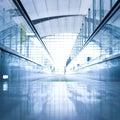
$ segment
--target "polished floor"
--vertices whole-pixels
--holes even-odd
[[[109,82],[93,80],[83,79],[81,77],[61,75],[50,75],[48,76],[44,75],[39,78],[33,79],[24,78],[24,76],[22,79],[15,77],[17,78],[9,78],[5,80],[1,80],[0,85],[0,120],[120,120],[120,82]]]

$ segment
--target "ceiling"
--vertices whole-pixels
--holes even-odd
[[[90,6],[91,8],[92,0],[89,0],[89,3],[88,0],[21,0],[21,2],[28,14],[31,20],[38,32],[41,37],[42,38],[48,36],[57,34],[62,33],[79,33],[80,29],[81,26],[85,16],[87,15],[88,9]]]

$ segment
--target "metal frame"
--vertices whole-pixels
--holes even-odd
[[[33,63],[40,66],[44,66],[42,65],[41,65],[33,61],[28,58],[18,54],[16,51],[12,50],[11,49],[0,44],[0,52],[2,52],[3,51],[16,56],[20,58],[24,59]]]
[[[103,0],[99,0],[100,2],[100,22],[101,22],[104,16],[104,1]]]
[[[93,0],[93,32],[96,26],[96,0]]]
[[[87,18],[85,16],[85,41],[86,43],[87,35]]]
[[[91,9],[89,7],[88,12],[88,38],[90,36],[91,28],[90,15],[91,17]]]
[[[91,36],[87,36],[89,37],[85,44],[83,46],[80,51],[88,45],[88,44],[93,38],[100,30],[108,21],[109,19],[110,21],[110,19],[120,8],[120,1],[117,1],[116,3],[108,13],[100,23],[94,31]]]
[[[74,15],[65,15],[53,16],[42,18],[37,19],[33,20],[32,21],[32,22],[34,25],[37,24],[51,20],[62,18],[70,17],[74,17],[78,16],[79,18],[79,16],[84,17],[86,16],[81,14],[76,14]]]
[[[79,51],[80,52],[88,45],[91,40],[92,42],[92,40],[94,37],[101,29],[110,19],[120,8],[120,1],[117,1],[110,11],[108,13],[97,27],[94,31],[91,36],[87,36],[90,37],[88,39],[85,43],[81,48]],[[82,68],[96,64],[107,61],[113,59],[117,58],[115,57],[120,57],[120,53],[119,55],[110,56],[109,58],[105,58],[104,60],[99,61],[99,62],[87,65],[88,66],[80,67]],[[88,29],[89,27],[89,16],[88,18]],[[90,10],[91,9],[87,10],[90,11]]]
[[[41,38],[39,34],[33,24],[25,9],[22,4],[20,0],[13,0],[14,3],[20,12],[21,14],[24,18],[34,33],[38,39],[41,43],[43,47],[48,54],[51,59],[52,60],[53,60],[51,55],[48,50]]]

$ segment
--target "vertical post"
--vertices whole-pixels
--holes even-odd
[[[91,28],[90,18],[91,12],[90,7],[88,10],[88,38],[90,36]]]
[[[113,0],[110,0],[110,10],[112,8],[113,4]]]
[[[113,52],[113,43],[112,45],[114,38],[113,40],[113,36],[110,34],[109,47],[109,54],[110,56]],[[110,31],[111,34],[113,32],[111,28]]]
[[[81,34],[82,30],[80,28],[79,38],[80,36],[80,45],[82,48],[82,37],[81,39],[82,33]]]
[[[0,48],[0,78],[2,81],[2,71],[1,73],[2,69],[2,58],[3,60],[2,55],[2,50]],[[0,83],[0,89],[1,87],[2,83],[1,85]],[[1,82],[1,81],[0,80],[0,82]]]
[[[115,3],[117,0],[110,0],[110,8],[112,8],[112,7]]]
[[[26,33],[24,37],[25,37],[24,40],[25,38],[24,45],[24,54],[26,57],[27,51],[27,42]]]
[[[82,22],[82,32],[81,30],[82,34],[82,47],[84,43],[84,38],[83,40],[84,34],[83,36],[84,30],[84,24]]]
[[[103,0],[100,0],[100,22],[101,22],[104,16],[104,4]]]
[[[5,24],[5,8],[3,8],[3,27]],[[5,37],[4,39],[5,33],[3,33],[3,39],[2,44],[5,45]]]
[[[16,38],[15,36],[16,42],[16,49],[15,49],[17,53],[17,48],[18,44],[17,46],[18,36],[18,26],[16,24]]]
[[[25,56],[29,57],[29,36],[27,36],[26,40],[27,38],[27,47],[26,45],[27,51],[26,49],[27,55]]]
[[[22,28],[20,28],[20,54],[22,54]]]
[[[14,43],[13,43],[13,46],[12,46],[12,29],[14,29],[13,27],[9,28],[10,36],[9,40],[10,40],[10,44],[9,47],[11,49],[13,48],[14,49],[14,47],[13,47],[14,46]],[[8,42],[9,42],[9,41]],[[14,41],[13,41],[14,42]]]
[[[9,30],[10,34],[10,40],[9,38],[10,42],[10,46],[9,46],[11,50],[13,48],[14,50],[14,37],[13,40],[12,40],[12,30],[14,30],[14,26],[13,26],[9,28],[10,32]],[[10,14],[10,21],[8,22],[12,23],[12,16]],[[13,41],[13,45],[12,47],[12,42]]]
[[[87,18],[85,16],[85,42],[87,39]]]
[[[12,47],[12,37],[11,32],[12,34],[11,29],[11,27],[9,33],[10,31],[10,39],[9,37],[10,43],[9,48],[11,49],[15,47]]]
[[[96,4],[96,0],[93,0],[93,32],[95,30],[96,24],[96,6],[95,8]]]

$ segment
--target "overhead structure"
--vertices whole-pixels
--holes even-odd
[[[111,3],[110,0],[107,6],[106,4],[106,8],[104,8],[105,2],[102,1],[104,0],[99,1],[95,0],[76,0],[78,1],[72,0],[51,0],[53,1],[47,0],[29,0],[29,4],[27,0],[13,0],[16,5],[22,13],[22,14],[26,19],[30,26],[33,30],[35,34],[38,38],[49,55],[56,63],[55,57],[56,58],[66,59],[66,63],[68,58],[74,59],[77,55],[82,47],[95,29],[96,27],[101,21],[110,8]],[[54,45],[56,40],[58,45],[61,44],[62,46],[66,46],[67,50],[68,45],[65,45],[65,42],[62,42],[62,45],[60,39],[56,39],[55,36],[57,37],[61,34],[62,39],[64,39],[63,35],[71,35],[76,34],[76,36],[74,42],[70,39],[66,42],[72,42],[72,46],[74,47],[68,48],[72,50],[68,52],[67,52],[65,56],[65,57],[59,54],[61,53],[52,52],[50,51],[54,51],[54,49],[51,45],[47,44],[51,42],[48,41],[54,41]],[[56,56],[54,53],[57,53],[57,58]],[[54,40],[51,40],[51,38],[54,39]],[[47,43],[46,41],[47,38]],[[57,52],[57,47],[56,50]],[[65,66],[65,61],[64,64]]]
[[[23,6],[19,0],[18,1],[14,0],[13,1],[17,7],[20,12],[23,16],[30,27],[38,39],[41,43],[43,47],[46,51],[52,60],[52,57],[45,45],[42,40],[40,36],[40,34],[38,34],[38,32],[35,28],[32,22],[31,23],[31,18],[30,20],[29,16]]]
[[[92,4],[92,0],[89,1],[77,0],[77,2],[73,1],[75,0],[51,0],[53,1],[47,0],[29,0],[29,4],[27,0],[14,0],[12,1],[16,4],[18,8],[21,7],[21,9],[20,9],[23,13],[23,15],[27,16],[27,21],[31,24],[29,25],[33,28],[34,32],[38,38],[49,55],[53,60],[53,62],[55,57],[56,59],[56,56],[52,53],[50,51],[54,51],[49,49],[55,49],[51,47],[46,43],[44,38],[50,37],[48,36],[53,36],[61,34],[67,33],[66,35],[70,34],[71,32],[71,36],[74,34],[78,35],[83,22],[88,12],[88,8],[90,8]],[[66,62],[68,56],[69,58],[70,50],[69,53],[66,53],[66,57],[62,56],[58,56],[65,59]],[[68,42],[72,42],[72,44],[74,44],[73,40],[68,40]],[[58,39],[55,38],[57,42],[58,45],[59,43]],[[63,42],[63,46],[65,46],[65,44],[67,43]],[[66,49],[68,49],[67,47],[66,45]],[[76,36],[75,39],[76,41]],[[72,50],[72,47],[71,48]],[[65,65],[65,62],[64,63]]]
[[[53,1],[47,0],[29,0],[29,5],[27,0],[21,0],[21,2],[23,5],[36,29],[40,35],[42,37],[56,34],[65,33],[79,33],[82,22],[85,16],[87,15],[88,9],[91,5],[92,4],[92,0],[88,1],[90,2],[83,0],[77,0],[77,2],[76,2],[73,0],[51,0]]]

